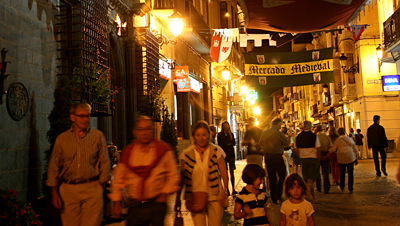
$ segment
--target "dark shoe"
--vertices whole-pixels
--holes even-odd
[[[325,194],[329,194],[329,191],[325,191]]]
[[[388,173],[386,171],[382,173],[385,174],[383,175],[388,176]]]
[[[238,193],[234,190],[232,193],[232,195],[236,195]]]
[[[380,172],[379,175],[377,172],[376,176],[379,177],[381,176]]]
[[[349,191],[351,193],[349,194],[353,194],[353,190]]]

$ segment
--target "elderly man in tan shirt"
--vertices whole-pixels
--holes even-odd
[[[123,149],[120,161],[117,165],[113,173],[114,177],[111,184],[111,193],[109,197],[114,203],[114,214],[120,216],[122,210],[121,201],[122,197],[121,188],[126,188],[130,201],[128,207],[127,226],[143,225],[162,226],[167,208],[166,199],[167,195],[174,193],[180,189],[180,177],[178,173],[177,161],[172,147],[168,144],[162,141],[153,138],[154,130],[153,122],[148,116],[140,116],[137,120],[133,131],[135,138],[133,142]]]
[[[73,124],[71,128],[58,136],[53,149],[47,170],[48,174],[48,179],[45,184],[51,187],[52,203],[54,207],[61,210],[61,218],[64,226],[74,226],[78,225],[93,226],[100,226],[103,218],[103,185],[110,179],[110,165],[105,138],[99,130],[89,127],[91,107],[86,103],[77,103],[72,106],[70,110],[70,117]]]

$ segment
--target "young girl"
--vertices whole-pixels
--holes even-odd
[[[267,211],[267,207],[266,203],[267,199],[266,192],[260,189],[260,185],[264,182],[265,172],[263,168],[257,164],[248,164],[244,169],[242,175],[243,181],[247,184],[237,196],[235,201],[234,218],[239,219],[244,218],[244,226],[249,226],[253,225],[264,226],[269,225],[270,219]]]
[[[313,226],[315,225],[313,217],[314,210],[312,204],[304,199],[303,200],[303,195],[307,195],[307,187],[305,183],[301,177],[297,173],[293,173],[287,177],[285,181],[285,195],[290,198],[283,202],[281,208],[281,217],[280,226],[304,226],[308,225]]]

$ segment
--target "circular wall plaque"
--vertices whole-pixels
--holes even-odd
[[[10,116],[13,120],[18,121],[25,117],[28,111],[29,103],[29,96],[27,90],[23,84],[18,82],[13,82],[8,89],[6,99],[6,103],[8,112]]]

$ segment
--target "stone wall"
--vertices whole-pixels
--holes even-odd
[[[10,74],[5,80],[4,86],[7,90],[13,82],[21,82],[26,88],[29,95],[29,102],[28,111],[25,117],[19,121],[15,121],[9,116],[5,101],[7,96],[3,96],[4,103],[0,106],[0,189],[13,189],[19,191],[21,199],[33,200],[40,195],[40,180],[44,165],[44,151],[50,147],[46,139],[46,133],[49,128],[48,116],[53,106],[53,94],[55,85],[56,61],[56,48],[55,35],[53,29],[55,23],[56,7],[58,0],[0,0],[0,48],[4,48],[8,51],[6,60],[12,62],[8,64],[6,74]]]

